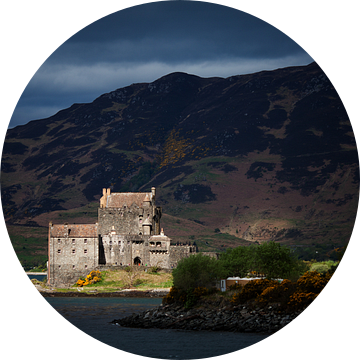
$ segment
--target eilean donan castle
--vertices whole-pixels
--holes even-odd
[[[79,277],[87,275],[90,271],[107,267],[118,267],[130,265],[157,266],[166,269],[174,268],[181,258],[188,256],[196,251],[196,246],[188,244],[182,245],[172,245],[170,238],[165,235],[160,226],[162,211],[161,207],[155,206],[156,190],[153,186],[151,192],[141,193],[111,193],[110,189],[103,189],[103,195],[100,199],[100,204],[98,210],[98,222],[94,224],[49,224],[48,245],[48,284],[52,286],[67,286],[75,283]]]

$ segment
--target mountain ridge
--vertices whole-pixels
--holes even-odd
[[[358,197],[358,157],[355,139],[349,119],[338,95],[329,80],[315,62],[306,66],[292,67],[224,78],[204,78],[179,72],[166,75],[150,83],[138,83],[103,94],[90,103],[73,105],[46,119],[36,120],[9,130],[4,145],[2,161],[2,200],[5,218],[10,233],[21,233],[23,237],[29,236],[25,225],[45,227],[49,221],[93,222],[96,215],[96,205],[104,186],[116,191],[144,191],[153,186],[158,187],[159,200],[164,209],[164,224],[168,234],[176,241],[197,240],[203,250],[207,249],[206,243],[219,250],[231,246],[272,239],[296,246],[317,246],[331,239],[332,247],[343,245],[349,240],[356,213]],[[182,222],[192,231],[181,227]]]

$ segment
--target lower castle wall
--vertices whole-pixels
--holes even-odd
[[[49,286],[60,287],[67,287],[75,284],[80,277],[86,277],[91,271],[96,269],[96,267],[85,269],[74,270],[70,265],[66,266],[62,266],[61,269],[57,269],[53,264],[50,268],[51,277],[48,282]]]
[[[52,238],[49,239],[49,256],[48,285],[56,287],[64,287],[74,285],[79,278],[87,275],[93,270],[104,270],[105,268],[120,269],[129,265],[133,266],[135,258],[141,262],[139,268],[146,270],[154,265],[163,269],[173,269],[181,259],[196,253],[196,246],[190,245],[170,245],[168,238],[159,236],[152,237],[144,235],[114,235],[106,235],[102,238]],[[104,261],[99,263],[101,257]]]
[[[176,267],[178,262],[183,258],[188,257],[191,255],[196,254],[196,246],[192,245],[171,245],[170,247],[169,266],[170,268],[174,268]]]

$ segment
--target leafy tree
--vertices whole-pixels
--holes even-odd
[[[253,256],[254,250],[253,246],[250,247],[240,246],[233,249],[227,249],[227,251],[221,255],[219,260],[224,271],[225,277],[234,276],[245,277],[249,273],[251,261]]]
[[[290,248],[281,245],[272,241],[270,241],[257,246],[254,252],[253,262],[252,266],[254,271],[264,274],[267,278],[271,279],[278,278],[285,278],[292,277],[295,275],[299,275],[302,270],[301,265],[297,258],[291,252]]]
[[[214,258],[200,254],[192,255],[190,257],[181,259],[178,263],[176,268],[173,271],[173,283],[176,288],[187,291],[190,289],[201,287],[211,288],[215,280],[223,276],[222,269],[219,262]]]

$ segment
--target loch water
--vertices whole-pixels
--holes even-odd
[[[112,320],[116,319],[159,306],[162,300],[161,298],[133,298],[99,297],[95,298],[77,297],[55,297],[46,299],[50,305],[72,324],[90,336],[106,344],[118,349],[137,355],[161,359],[196,359],[207,358],[227,354],[244,348],[254,344],[264,339],[269,335],[260,334],[200,331],[189,331],[170,329],[139,329],[127,328],[111,324]],[[161,338],[161,346],[158,342]]]

